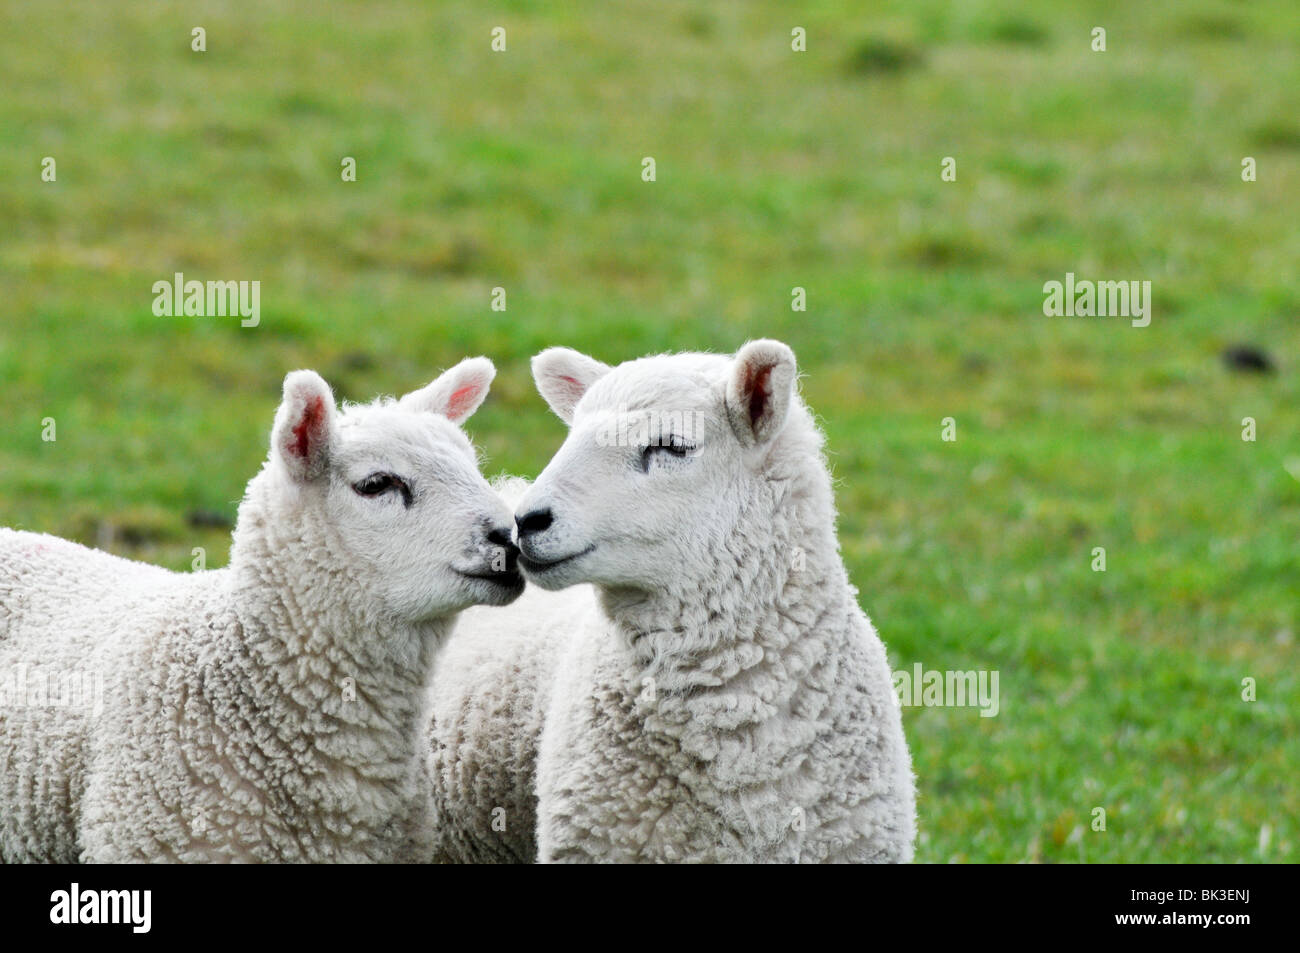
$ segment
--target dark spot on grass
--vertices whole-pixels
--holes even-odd
[[[373,369],[376,364],[374,356],[365,351],[348,351],[339,358],[338,364],[340,368],[346,371],[367,371]]]
[[[1259,347],[1249,344],[1236,344],[1225,348],[1220,356],[1229,370],[1242,373],[1272,374],[1276,369],[1276,365],[1269,354]]]
[[[197,508],[189,511],[186,515],[186,522],[190,527],[198,529],[217,529],[228,530],[233,527],[233,521],[227,514],[214,510]]]
[[[435,200],[441,208],[454,209],[472,206],[479,198],[475,191],[460,185],[453,184],[447,186]]]
[[[144,526],[125,525],[116,527],[117,532],[116,539],[121,545],[133,548],[138,548],[148,544],[157,542],[164,538],[164,534],[157,532],[153,528]]]
[[[1063,167],[1060,162],[1049,158],[1036,158],[1011,155],[1001,155],[991,161],[990,167],[1020,182],[1033,185],[1048,185],[1056,183],[1063,177]]]
[[[988,251],[973,241],[956,236],[930,235],[912,239],[904,242],[901,247],[901,254],[904,260],[923,266],[936,268],[945,267],[971,266],[987,263],[990,258]]]
[[[1041,24],[1023,17],[1009,16],[1002,19],[993,24],[989,31],[989,38],[999,43],[1029,46],[1044,46],[1049,38],[1049,33]]]
[[[337,108],[317,97],[299,92],[295,92],[280,98],[277,104],[279,111],[284,115],[296,117],[319,116],[330,116],[337,113]]]
[[[334,394],[337,401],[352,403],[365,402],[365,396],[358,398],[357,389],[349,379],[338,371],[331,370],[327,376]]]
[[[417,277],[428,277],[445,275],[462,276],[470,273],[482,258],[482,248],[476,240],[463,236],[420,246],[409,246],[404,242],[391,242],[384,244],[359,241],[347,250],[352,262],[361,267],[402,271]]]
[[[1148,305],[1151,313],[1169,318],[1185,313],[1190,300],[1187,293],[1176,288],[1170,288],[1167,283],[1163,286],[1154,284]]]
[[[716,30],[716,23],[713,17],[706,13],[697,11],[689,14],[683,18],[682,25],[685,31],[692,36],[704,38],[713,36]]]
[[[1066,227],[1066,220],[1059,214],[1049,211],[1037,211],[1021,218],[1016,227],[1017,233],[1021,235],[1038,236],[1049,234],[1057,234]]]
[[[305,339],[314,336],[319,330],[312,316],[305,313],[283,310],[278,307],[269,307],[263,299],[255,335],[250,333],[250,329],[243,327],[238,319],[230,319],[212,326],[232,335],[243,345],[255,346],[253,342],[258,338],[268,336],[283,339]],[[273,392],[279,393],[279,384],[274,382]]]
[[[179,525],[172,525],[175,518],[152,508],[140,507],[108,517],[87,513],[80,516],[76,521],[73,537],[84,544],[107,551],[126,549],[136,549],[179,538]]]
[[[853,74],[866,76],[896,74],[919,67],[923,61],[923,56],[919,48],[911,44],[880,38],[869,38],[861,41],[854,47],[847,60],[846,67]]]
[[[331,363],[325,375],[339,401],[356,402],[364,402],[374,396],[373,391],[365,382],[358,384],[354,378],[355,374],[365,379],[367,373],[377,365],[373,356],[363,351],[349,351]]]
[[[1230,16],[1210,14],[1188,16],[1181,21],[1178,32],[1187,37],[1223,41],[1233,41],[1243,39],[1246,34],[1241,22]]]
[[[1262,148],[1291,149],[1300,149],[1300,127],[1293,122],[1282,120],[1270,120],[1255,127],[1251,134],[1251,138],[1255,145]]]
[[[210,122],[201,127],[200,134],[203,139],[213,145],[241,147],[265,147],[268,137],[264,129],[253,127],[243,127],[224,122]]]
[[[479,244],[471,238],[461,237],[441,244],[420,254],[413,255],[403,260],[402,267],[414,274],[423,276],[440,275],[464,275],[470,273],[482,256],[482,250]]]

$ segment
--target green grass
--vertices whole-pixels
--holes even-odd
[[[929,861],[1267,861],[1300,859],[1300,693],[1294,660],[1300,600],[1300,283],[1300,56],[1300,14],[1293,3],[1147,5],[911,2],[855,3],[497,3],[25,4],[9,1],[0,58],[0,524],[60,534],[183,570],[197,545],[224,563],[229,533],[188,525],[192,510],[233,515],[244,484],[260,464],[283,373],[310,365],[352,400],[410,389],[467,354],[488,353],[500,370],[491,398],[470,424],[493,472],[538,473],[564,434],[532,389],[526,360],[543,345],[568,344],[612,362],[659,350],[733,350],[749,336],[777,336],[794,346],[834,458],[845,560],[898,668],[999,670],[1002,712],[985,720],[973,709],[905,710],[921,790],[919,858]],[[1152,280],[1154,320],[1142,330],[1119,318],[1044,318],[1041,285],[1070,271],[1083,278]],[[153,317],[151,284],[178,270],[195,279],[260,279],[263,321]],[[1281,367],[1274,376],[1230,374],[1217,352],[1239,340],[1264,346]],[[492,54],[488,31],[507,26],[508,52]],[[791,287],[807,288],[808,313],[790,312]],[[807,28],[808,52],[790,52],[791,27]],[[340,181],[342,156],[357,157],[358,182]],[[1094,25],[1108,28],[1108,52],[1089,50]],[[208,52],[189,51],[194,25],[207,28]],[[44,155],[57,159],[57,183],[39,181]],[[957,182],[940,181],[942,157],[957,158]],[[1107,548],[1107,572],[1090,571],[1092,547]],[[488,309],[496,285],[508,289],[507,312]],[[1257,158],[1258,182],[1240,181],[1245,155]],[[645,155],[656,157],[658,182],[640,181]],[[57,442],[41,441],[42,418],[56,418]],[[1258,441],[1240,439],[1244,416],[1258,421]],[[957,442],[939,440],[946,416],[957,419]],[[1245,677],[1257,680],[1258,701],[1240,699]],[[1107,831],[1091,831],[1093,808],[1106,809]]]

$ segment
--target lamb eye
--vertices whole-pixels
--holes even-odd
[[[694,446],[687,444],[680,436],[672,435],[658,443],[647,446],[642,453],[642,470],[648,472],[651,460],[656,453],[662,453],[680,459],[688,456],[695,450]]]
[[[353,485],[354,491],[363,496],[375,496],[383,493],[392,488],[396,485],[394,476],[390,474],[376,473],[368,476]]]
[[[405,507],[410,508],[413,503],[413,494],[408,483],[401,477],[391,473],[376,472],[353,484],[354,491],[360,495],[368,497],[376,497],[384,494],[392,490],[397,490],[400,494]]]

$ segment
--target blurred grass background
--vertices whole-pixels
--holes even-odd
[[[733,350],[751,336],[775,336],[793,345],[834,456],[845,560],[897,668],[1000,670],[1001,714],[985,720],[973,709],[905,709],[921,794],[919,859],[930,861],[1296,861],[1300,750],[1295,644],[1300,590],[1300,284],[1300,8],[1286,0],[1140,5],[1065,3],[816,2],[436,3],[3,3],[0,72],[0,524],[54,533],[183,570],[199,545],[221,566],[241,489],[260,464],[284,372],[313,366],[351,400],[412,389],[467,354],[489,354],[500,368],[491,398],[469,425],[493,472],[537,474],[564,435],[532,388],[526,360],[544,345],[567,344],[613,362],[660,350]],[[244,330],[235,318],[155,318],[151,284],[178,271],[193,279],[261,280],[261,326]],[[1154,320],[1044,317],[1042,285],[1070,271],[1082,278],[1152,280]],[[1279,373],[1234,374],[1219,353],[1237,342],[1264,349]],[[507,27],[507,53],[490,52],[490,29]],[[340,181],[341,157],[357,158],[358,182]],[[658,182],[641,182],[641,157],[657,159]],[[808,312],[791,312],[792,287],[807,288]],[[192,27],[207,29],[207,53],[190,51]],[[957,158],[957,182],[940,181],[942,157]],[[1258,182],[1241,181],[1242,157],[1257,158]],[[940,420],[955,417],[958,441],[940,442]],[[1090,571],[1093,546],[1107,548],[1107,572]],[[492,287],[507,288],[507,311],[489,310]],[[1090,50],[1092,27],[1107,28],[1107,52]],[[794,26],[807,29],[808,52],[790,51]],[[45,155],[57,159],[57,183],[39,179]],[[56,418],[57,442],[41,441],[42,418]],[[1257,420],[1258,441],[1240,439],[1244,416]],[[1245,677],[1257,679],[1258,701],[1240,699]],[[1107,831],[1090,830],[1094,807],[1107,810]]]

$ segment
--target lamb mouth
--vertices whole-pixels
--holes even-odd
[[[487,582],[510,588],[520,585],[525,581],[521,573],[516,568],[507,571],[495,572],[491,571],[481,572],[469,572],[456,570],[458,574],[465,578]]]
[[[527,571],[539,574],[548,571],[561,565],[570,562],[588,554],[595,549],[595,543],[582,550],[554,560],[546,561],[535,560],[521,553],[519,557],[519,562]]]

